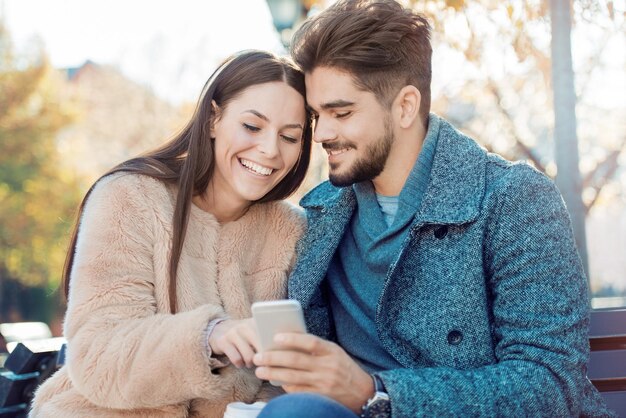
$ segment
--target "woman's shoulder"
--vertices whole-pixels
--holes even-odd
[[[169,193],[167,185],[162,181],[143,175],[132,173],[120,172],[104,176],[97,181],[88,194],[84,202],[84,208],[81,215],[81,225],[97,225],[103,222],[122,223],[128,225],[143,225],[144,229],[161,219],[170,219],[173,212],[173,196]]]
[[[90,194],[89,200],[98,200],[107,202],[114,204],[117,202],[125,204],[132,204],[142,206],[149,206],[155,208],[167,204],[171,204],[172,197],[171,192],[167,185],[162,181],[145,175],[127,172],[117,172],[101,178],[95,183]]]
[[[146,175],[129,172],[116,172],[102,177],[94,184],[94,191],[99,190],[105,190],[111,192],[117,191],[130,192],[131,195],[138,195],[136,194],[146,195],[167,193],[167,185],[162,181]]]
[[[170,219],[172,203],[165,184],[158,180],[142,175],[122,172],[104,176],[96,182],[86,197],[80,220],[82,234],[97,233],[102,231],[101,226],[120,228],[126,233],[131,234],[138,231],[144,232],[153,230],[153,226],[161,219]]]

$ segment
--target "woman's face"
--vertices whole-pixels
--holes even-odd
[[[215,171],[210,186],[217,199],[224,199],[237,206],[246,205],[261,198],[274,188],[296,164],[300,155],[306,115],[304,99],[301,94],[284,82],[270,82],[249,87],[228,103],[226,107],[217,110],[218,115],[211,134],[215,142]]]

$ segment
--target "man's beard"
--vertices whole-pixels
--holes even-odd
[[[365,156],[358,159],[354,162],[347,172],[338,174],[333,174],[331,169],[329,175],[329,179],[332,184],[339,187],[347,186],[364,181],[376,178],[384,169],[395,138],[389,117],[385,117],[385,131],[383,136],[373,143],[368,145],[365,151]]]

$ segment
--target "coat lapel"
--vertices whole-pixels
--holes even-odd
[[[332,186],[329,182],[325,182],[303,198],[300,203],[306,211],[307,217],[307,230],[298,245],[298,259],[307,261],[297,263],[289,281],[289,297],[298,299],[306,306],[314,302],[313,297],[320,288],[320,284],[326,275],[326,273],[356,207],[356,199],[353,189],[349,187],[339,188]]]
[[[485,175],[487,154],[475,141],[459,132],[452,125],[441,119],[437,148],[433,162],[430,181],[415,220],[414,227],[425,224],[463,224],[477,219],[485,191]]]

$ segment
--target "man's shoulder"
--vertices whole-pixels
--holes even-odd
[[[508,161],[494,154],[489,154],[486,172],[485,198],[483,202],[483,208],[509,206],[507,217],[515,218],[525,213],[552,211],[565,213],[563,199],[557,186],[551,178],[525,161]],[[519,208],[515,212],[513,208]]]
[[[538,170],[527,162],[522,160],[516,161],[510,161],[497,154],[487,152],[486,177],[487,188],[505,188],[526,187],[529,185],[544,185],[546,186],[554,184],[553,180],[544,173]]]
[[[476,140],[460,131],[449,122],[444,119],[440,119],[440,142],[447,144],[445,150],[448,152],[452,151],[457,154],[459,161],[480,157],[485,163],[485,168],[486,180],[488,184],[514,182],[521,180],[540,181],[544,181],[551,182],[551,179],[524,160],[509,160],[499,154],[489,151]]]

